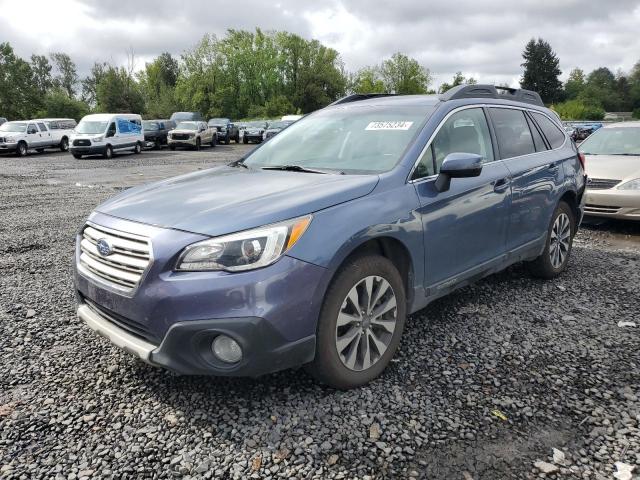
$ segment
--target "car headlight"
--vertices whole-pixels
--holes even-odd
[[[96,136],[98,137],[93,137],[92,140],[94,142],[100,142],[104,139],[103,138],[102,136]]]
[[[304,233],[313,218],[309,215],[286,221],[237,233],[218,237],[199,242],[186,247],[179,259],[176,266],[176,270],[185,271],[218,271],[222,270],[232,272],[256,269],[272,264],[276,261],[297,242]]]
[[[626,182],[618,186],[617,189],[622,190],[640,190],[640,178],[638,178]]]

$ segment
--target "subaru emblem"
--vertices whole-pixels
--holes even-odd
[[[109,242],[104,238],[102,238],[97,241],[96,247],[100,255],[105,257],[110,255],[112,252],[112,247]]]

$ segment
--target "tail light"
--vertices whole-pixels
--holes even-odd
[[[579,160],[582,166],[583,170],[586,170],[586,158],[584,154],[580,152],[578,155]]]

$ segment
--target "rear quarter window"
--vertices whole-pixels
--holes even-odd
[[[532,112],[532,116],[541,129],[552,149],[561,147],[565,141],[565,133],[553,122],[549,118],[542,114],[537,112]]]

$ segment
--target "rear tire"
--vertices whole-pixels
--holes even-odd
[[[61,140],[59,147],[62,152],[65,152],[69,150],[69,142],[67,137],[63,137]]]
[[[111,146],[112,145],[107,145],[103,154],[103,158],[107,159],[111,159],[113,156],[113,150]]]
[[[83,155],[75,153],[72,154],[75,159],[82,159],[83,157]]]
[[[569,205],[562,200],[558,205],[552,217],[547,233],[547,237],[544,249],[541,255],[526,265],[533,276],[545,279],[552,279],[560,275],[567,267],[569,260],[572,247],[572,243],[576,230],[576,223],[575,214]]]
[[[173,145],[169,145],[169,149],[172,151],[175,151],[176,147]]]
[[[196,139],[195,150],[198,151],[201,149],[201,142],[200,138],[198,138]]]
[[[243,142],[244,144],[248,144],[249,142],[247,137],[243,137]]]
[[[27,156],[28,152],[28,148],[27,144],[23,141],[22,141],[18,143],[16,150],[16,155],[22,157],[23,157]]]
[[[142,147],[140,143],[139,142],[135,144],[134,150],[134,154],[140,154],[142,151]]]
[[[236,135],[234,140],[236,144],[239,144],[240,142],[240,138],[239,133],[237,134]]]
[[[316,355],[313,361],[305,367],[312,376],[324,384],[340,389],[348,389],[364,385],[380,375],[389,363],[399,344],[406,317],[406,298],[403,281],[398,271],[391,261],[381,256],[363,256],[353,258],[340,268],[327,291],[318,321],[316,341]]]
[[[225,144],[228,145],[230,144],[230,138],[228,132],[225,138]]]

